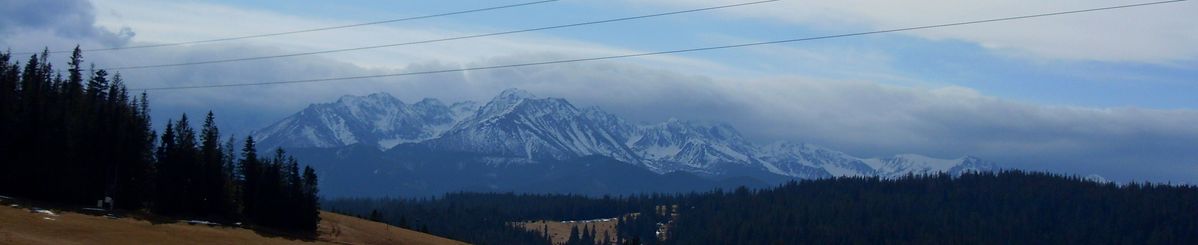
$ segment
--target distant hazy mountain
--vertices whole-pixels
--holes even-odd
[[[501,157],[521,158],[529,160],[548,159],[561,160],[593,155],[604,156],[627,162],[639,162],[638,155],[625,145],[624,132],[613,132],[609,121],[596,120],[594,112],[590,113],[578,109],[564,99],[554,98],[539,98],[520,90],[507,90],[483,106],[472,116],[466,118],[451,128],[440,137],[423,142],[433,150],[449,152],[466,152]]]
[[[358,143],[373,144],[385,149],[401,143],[420,142],[437,137],[467,115],[472,114],[477,110],[477,103],[468,101],[447,105],[436,99],[426,99],[414,104],[407,104],[385,93],[378,93],[365,96],[344,96],[334,103],[314,104],[301,111],[259,131],[256,137],[260,144],[271,148],[278,147],[292,148],[313,147],[324,148],[345,146]]]
[[[541,98],[522,90],[508,89],[483,105],[468,101],[447,105],[433,98],[409,105],[383,92],[362,97],[345,96],[333,103],[315,104],[262,130],[256,136],[263,146],[293,149],[293,153],[347,181],[368,181],[371,187],[332,192],[359,195],[431,194],[459,190],[549,191],[596,194],[644,191],[677,191],[751,184],[762,185],[792,178],[822,178],[840,176],[897,176],[913,174],[994,170],[995,164],[972,157],[941,159],[911,154],[882,158],[864,159],[815,145],[783,142],[760,146],[753,144],[728,124],[670,120],[662,123],[643,125],[633,124],[597,108],[578,108],[562,98]],[[646,187],[635,188],[636,184],[671,187],[667,188]],[[643,178],[675,181],[669,183]]]

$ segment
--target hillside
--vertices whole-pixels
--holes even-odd
[[[0,244],[465,244],[460,242],[353,217],[322,211],[318,238],[314,240],[303,240],[266,234],[247,229],[226,227],[212,227],[204,225],[190,225],[183,222],[155,224],[149,220],[130,218],[111,219],[103,216],[95,216],[72,212],[63,212],[52,210],[52,214],[31,212],[29,207],[25,205],[12,206],[6,203],[4,207],[0,207]]]

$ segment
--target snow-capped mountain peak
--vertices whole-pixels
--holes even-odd
[[[761,153],[767,161],[773,163],[781,170],[780,174],[792,176],[815,177],[850,176],[870,176],[879,174],[876,170],[872,168],[859,158],[837,151],[806,143],[798,143],[782,141],[762,147]]]
[[[526,163],[549,159],[560,160],[596,155],[608,157],[662,173],[681,171],[710,176],[718,176],[749,171],[801,178],[820,178],[842,176],[896,176],[945,172],[957,174],[968,171],[983,171],[996,169],[995,164],[968,156],[955,159],[941,159],[915,154],[904,154],[881,158],[860,158],[838,151],[806,143],[782,142],[758,146],[746,139],[730,124],[670,119],[660,123],[639,125],[630,123],[597,107],[579,109],[565,99],[537,96],[521,89],[507,89],[484,104],[469,101],[447,104],[436,99],[424,99],[414,104],[407,104],[385,93],[377,93],[364,96],[344,96],[332,103],[315,104],[262,130],[256,137],[266,147],[339,147],[354,144],[372,144],[381,149],[388,149],[400,144],[419,144],[428,151],[477,155]]]
[[[382,149],[390,148],[401,143],[419,142],[436,137],[463,118],[459,113],[474,110],[449,107],[435,99],[426,99],[410,105],[386,93],[376,93],[364,96],[342,96],[336,102],[310,105],[305,109],[259,131],[255,136],[264,147],[337,147],[360,143],[373,144]],[[470,104],[456,105],[455,106],[469,108]]]
[[[528,91],[516,88],[510,88],[503,91],[492,100],[510,100],[529,99],[533,99],[538,98]]]
[[[954,159],[942,159],[916,154],[900,154],[891,157],[864,159],[866,163],[878,171],[880,175],[889,176],[900,176],[910,174],[924,174],[939,173],[943,172],[948,173],[957,174],[970,171],[985,171],[998,169],[994,163],[988,162],[972,156],[965,156]]]
[[[575,107],[564,99],[554,98],[538,98],[525,91],[519,90],[507,90],[478,110],[475,115],[465,119],[447,132],[441,138],[430,140],[427,144],[434,149],[450,151],[484,153],[507,157],[522,157],[528,160],[543,159],[562,159],[594,155],[608,156],[623,161],[634,162],[638,161],[637,157],[622,144],[621,135],[608,131],[615,126],[608,125],[609,121],[591,120],[588,113]]]

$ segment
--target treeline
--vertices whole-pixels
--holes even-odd
[[[221,145],[219,130],[216,126],[213,114],[209,112],[198,135],[191,126],[186,115],[166,125],[156,152],[156,194],[152,200],[156,212],[166,215],[196,217],[227,222],[246,221],[259,225],[287,230],[314,232],[319,221],[317,189],[317,177],[314,169],[306,165],[301,173],[297,159],[286,155],[282,149],[276,149],[272,157],[259,157],[253,137],[247,137],[241,147],[240,156],[236,155],[232,137]]]
[[[716,192],[690,197],[683,205],[667,242],[677,244],[943,244],[1198,244],[1198,187],[1135,183],[1124,185],[1087,181],[1081,178],[1045,173],[1006,171],[998,173],[973,173],[956,177],[948,175],[912,176],[896,179],[864,178],[843,178],[792,182],[777,188],[755,191],[742,189],[731,192]]]
[[[376,220],[398,226],[476,244],[550,244],[548,238],[537,232],[513,226],[511,222],[542,220],[585,220],[617,217],[635,210],[640,206],[652,206],[650,202],[672,199],[663,196],[651,195],[618,198],[614,197],[594,198],[576,195],[511,194],[453,193],[438,197],[410,199],[384,198],[380,199],[360,198],[345,198],[325,201],[322,206],[331,211],[361,217],[371,217]]]
[[[325,206],[335,211],[361,215],[376,211],[387,223],[426,226],[431,233],[472,243],[489,244],[545,244],[549,242],[541,233],[511,227],[510,222],[538,220],[581,220],[618,217],[636,212],[635,218],[618,219],[616,244],[937,244],[941,243],[968,244],[1008,243],[1013,244],[1067,243],[1090,244],[1124,243],[1139,244],[1198,244],[1198,187],[1135,183],[1123,185],[1092,182],[1076,177],[1034,172],[1005,171],[996,173],[970,173],[959,176],[943,175],[911,176],[894,179],[863,177],[794,181],[774,188],[755,190],[744,188],[728,191],[719,190],[701,193],[595,198],[577,196],[458,193],[438,198],[414,199],[340,199],[326,202]],[[584,238],[581,229],[572,244],[602,244],[594,233]]]
[[[271,158],[258,157],[252,138],[247,138],[238,156],[231,138],[223,143],[212,112],[208,114],[198,134],[184,114],[179,120],[169,121],[160,137],[152,128],[147,95],[143,92],[136,100],[130,96],[119,73],[110,75],[106,70],[84,69],[80,50],[76,48],[70,57],[65,75],[56,71],[48,60],[48,52],[32,55],[23,66],[8,53],[0,53],[0,193],[46,201],[96,206],[98,200],[112,199],[111,207],[127,210],[145,210],[162,215],[205,219],[232,223],[242,221],[262,226],[301,232],[313,232],[318,221],[317,178],[313,169],[307,167],[301,172],[295,159],[288,157],[280,150]]]

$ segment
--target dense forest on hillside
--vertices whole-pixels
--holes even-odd
[[[241,222],[292,231],[314,232],[318,221],[317,176],[312,168],[299,169],[299,163],[280,150],[268,158],[258,156],[252,138],[247,138],[238,156],[232,137],[223,142],[212,113],[208,114],[198,132],[185,115],[167,122],[161,136],[151,128],[148,97],[144,92],[135,99],[130,96],[119,73],[110,75],[106,70],[84,69],[81,51],[77,47],[70,57],[66,74],[56,71],[48,60],[49,52],[31,55],[23,66],[8,53],[0,53],[0,194],[30,198],[35,200],[91,206],[110,197],[113,202],[108,207],[129,210],[145,210],[159,215],[210,220],[226,223]]]
[[[540,234],[510,226],[510,222],[536,220],[584,220],[617,217],[643,207],[654,207],[653,203],[674,200],[671,196],[651,195],[617,198],[612,197],[594,198],[577,195],[503,194],[455,193],[437,197],[418,199],[378,199],[346,198],[326,201],[323,206],[328,210],[375,220],[440,236],[472,243],[493,244],[547,244],[548,240]]]
[[[685,194],[592,198],[578,196],[460,193],[425,199],[345,199],[326,201],[325,206],[332,210],[379,219],[392,224],[425,229],[434,234],[479,244],[548,244],[548,240],[538,233],[512,228],[508,222],[545,219],[558,220],[580,220],[617,217],[623,214],[639,213],[638,218],[621,219],[617,229],[620,243],[667,244],[915,244],[958,243],[973,244],[1001,243],[1016,244],[1067,243],[1198,244],[1198,187],[1135,183],[1122,185],[1087,181],[1080,178],[1035,172],[1006,171],[995,173],[971,173],[958,176],[945,175],[911,176],[895,179],[864,177],[796,181],[772,188],[758,190],[742,189]],[[655,233],[662,223],[670,227],[659,242]],[[678,209],[664,212],[660,208],[674,206]]]

